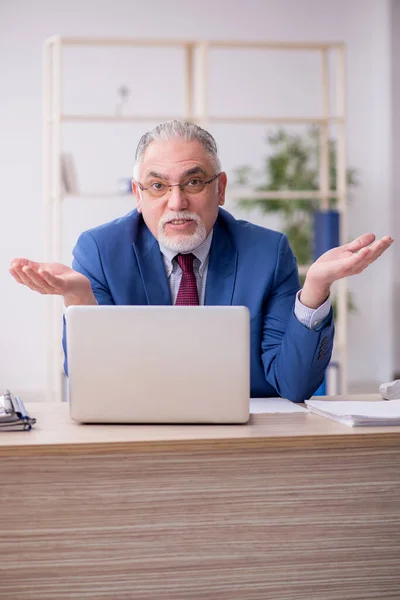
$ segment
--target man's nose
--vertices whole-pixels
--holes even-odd
[[[186,209],[188,205],[187,199],[184,190],[183,192],[179,186],[173,186],[169,193],[168,204],[168,208],[171,210],[177,211]]]

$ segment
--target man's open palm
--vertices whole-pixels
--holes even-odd
[[[92,294],[89,280],[83,275],[75,271],[71,268],[60,263],[41,263],[22,258],[13,259],[9,271],[16,281],[42,294],[61,295],[71,299],[75,299],[78,303]]]
[[[319,281],[324,284],[331,285],[335,281],[342,278],[360,273],[370,264],[376,260],[393,242],[392,238],[388,236],[376,241],[373,233],[367,233],[362,235],[355,240],[349,243],[330,250],[325,253],[310,266],[307,276],[315,281]]]

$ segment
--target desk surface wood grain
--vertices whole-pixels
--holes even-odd
[[[0,455],[15,454],[37,454],[55,451],[59,453],[70,453],[79,452],[84,448],[86,452],[113,452],[127,449],[139,451],[151,448],[160,450],[185,446],[204,448],[215,446],[233,447],[254,446],[303,446],[319,444],[323,445],[332,444],[349,446],[370,443],[385,445],[400,441],[400,427],[361,427],[353,428],[313,414],[303,413],[263,414],[252,415],[248,424],[242,425],[85,425],[76,423],[70,419],[67,404],[28,403],[27,408],[31,415],[37,417],[37,423],[32,431],[26,432],[0,432]],[[352,399],[362,398],[372,400],[379,398],[378,396],[351,396]]]
[[[256,415],[248,426],[167,426],[81,426],[68,421],[68,406],[29,405],[39,422],[35,431],[0,434],[2,456],[0,460],[0,600],[400,600],[400,428],[353,429],[311,414]]]

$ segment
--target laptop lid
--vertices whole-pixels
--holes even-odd
[[[245,423],[249,417],[250,379],[250,341],[249,312],[246,307],[230,306],[70,306],[66,311],[67,344],[69,383],[70,416],[79,422],[98,423]]]

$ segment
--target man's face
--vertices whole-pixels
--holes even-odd
[[[225,200],[226,174],[222,172],[217,178],[198,193],[192,193],[202,187],[201,183],[207,181],[217,174],[212,159],[200,142],[195,141],[187,142],[180,139],[152,142],[147,148],[140,166],[139,182],[148,191],[141,191],[137,183],[133,182],[133,190],[137,199],[137,208],[142,215],[147,226],[161,245],[178,252],[189,252],[199,246],[210,232],[217,218],[218,206],[223,205]],[[177,186],[168,189],[168,184],[179,184],[186,185],[183,191]],[[166,191],[161,196],[160,189]]]

